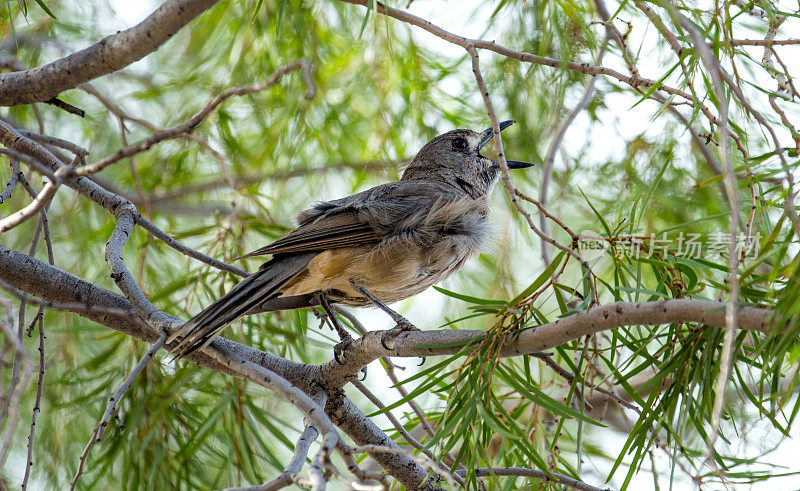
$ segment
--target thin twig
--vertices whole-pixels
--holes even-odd
[[[458,486],[454,474],[445,469],[436,461],[426,457],[419,456],[408,450],[397,447],[390,447],[382,445],[360,445],[362,446],[348,448],[347,452],[352,454],[359,453],[375,452],[402,455],[414,461],[423,467],[433,472],[447,480],[450,485],[454,488]]]
[[[4,462],[7,455],[8,446],[15,430],[18,420],[19,398],[22,394],[16,392],[25,390],[31,376],[32,368],[30,357],[26,352],[15,351],[10,389],[0,414],[0,420],[9,415],[7,440],[4,439],[3,447],[1,452],[0,465]],[[48,249],[48,258],[51,265],[53,261],[52,246],[49,234],[49,228],[45,211],[43,207],[40,212],[41,218],[35,230],[29,249],[29,256],[34,254],[43,231],[46,237]],[[30,456],[32,449],[32,441],[35,435],[35,421],[37,413],[36,409],[41,399],[43,368],[42,363],[37,388],[37,402],[34,409],[28,444],[28,458],[26,462],[26,467],[24,484],[26,484],[32,460]],[[15,338],[19,340],[19,346],[22,346],[23,333],[27,303],[23,297],[20,301],[18,324],[18,332]],[[32,198],[36,198],[37,194],[27,181],[24,176],[19,174],[19,182]],[[23,374],[22,383],[20,383],[20,364],[25,371]],[[43,315],[41,306],[36,317],[41,319]],[[43,346],[40,342],[40,355],[43,359]],[[9,320],[11,318],[9,309]],[[18,398],[14,401],[12,397]]]
[[[554,473],[547,473],[541,470],[518,467],[492,467],[490,468],[477,468],[473,469],[477,477],[510,476],[528,477],[538,479],[547,482],[553,482],[575,489],[582,491],[608,491],[610,488],[599,488],[562,474]],[[464,474],[466,470],[459,470],[455,472],[459,474]]]
[[[89,453],[95,444],[99,443],[110,420],[116,411],[116,406],[119,401],[131,386],[138,376],[154,356],[157,351],[162,348],[166,340],[166,334],[162,334],[161,336],[145,354],[128,376],[110,398],[107,404],[105,411],[98,424],[95,428],[90,439],[79,458],[79,464],[75,475],[70,483],[70,490],[74,490],[83,471],[84,466]]]
[[[167,245],[189,257],[196,259],[217,269],[231,273],[241,277],[245,277],[251,274],[247,271],[238,267],[213,258],[203,253],[190,248],[160,229],[150,221],[136,212],[135,217],[136,224],[152,234],[156,238],[163,242]]]
[[[35,444],[36,424],[41,408],[41,404],[46,366],[45,358],[44,307],[40,305],[36,315],[28,330],[28,336],[32,335],[31,331],[38,322],[39,346],[39,368],[35,401],[32,411],[30,428],[27,445],[27,457],[24,477],[20,489],[26,489],[33,465],[33,449]],[[40,213],[41,217],[39,223],[46,246],[49,265],[54,265],[54,252],[46,210],[42,209]],[[23,176],[22,184],[31,196],[36,196],[35,192]],[[35,254],[36,243],[34,240],[30,249],[31,255]]]
[[[21,176],[23,175],[20,169],[20,163],[18,159],[12,157],[10,159],[11,175],[4,189],[0,194],[0,204],[9,199],[13,192]]]
[[[515,194],[522,199],[535,205],[540,211],[541,215],[556,223],[558,225],[569,235],[572,240],[577,240],[579,236],[559,218],[547,211],[547,210],[543,204],[515,188]]]
[[[337,448],[348,469],[356,478],[361,485],[371,480],[379,481],[382,485],[382,488],[387,490],[390,488],[390,484],[387,478],[387,474],[384,472],[365,471],[359,467],[353,456],[345,451],[343,442]],[[341,479],[346,482],[350,481],[348,477],[344,475],[334,466],[327,466],[333,472]]]
[[[587,382],[582,376],[579,380],[579,382],[592,390],[603,394],[611,398],[619,404],[640,414],[641,414],[641,409],[635,405],[625,400],[614,392],[597,385]],[[572,384],[576,377],[576,375],[563,368],[553,360],[551,356],[538,356],[536,357],[545,362],[554,372],[564,378],[568,383]],[[589,404],[585,400],[584,403]]]
[[[37,382],[37,388],[34,406],[32,410],[30,429],[27,444],[27,455],[25,472],[21,486],[21,489],[26,490],[33,464],[33,449],[35,441],[35,432],[37,419],[41,409],[41,405],[45,372],[46,368],[45,359],[44,310],[40,307],[35,318],[31,326],[32,328],[38,321],[39,345],[39,366]]]
[[[132,116],[105,95],[91,83],[85,83],[76,87],[93,96],[97,99],[113,114],[119,119],[125,121],[125,120],[133,122],[153,132],[159,131],[160,129],[148,121]]]
[[[732,40],[731,44],[735,46],[777,46],[781,45],[785,46],[794,45],[800,45],[800,39],[783,39],[779,40],[773,39],[742,39],[740,40]]]
[[[0,233],[5,232],[21,224],[48,205],[61,184],[63,179],[70,176],[73,171],[73,167],[69,166],[64,166],[57,170],[55,174],[55,179],[47,183],[40,193],[26,206],[14,213],[1,220],[0,221]]]
[[[0,319],[0,328],[6,336],[6,340],[12,347],[16,356],[21,362],[21,377],[19,382],[13,385],[6,397],[5,405],[7,406],[7,418],[2,447],[0,451],[0,466],[3,465],[8,454],[19,417],[19,406],[20,400],[33,374],[33,368],[30,355],[25,349],[21,337],[13,330],[13,309],[10,303],[4,299],[0,297],[0,306],[6,310],[6,319]]]
[[[301,434],[295,446],[292,458],[282,473],[277,477],[262,485],[242,487],[228,488],[221,491],[273,491],[287,487],[294,483],[306,487],[311,487],[311,481],[298,476],[308,457],[308,453],[311,445],[319,435],[319,430],[306,419],[305,424],[305,429]],[[315,402],[323,406],[326,399],[324,392],[318,390],[313,398]]]
[[[64,149],[72,153],[78,157],[84,157],[89,154],[89,151],[82,147],[66,140],[25,130],[19,129],[18,131],[20,135],[31,139],[41,144],[50,145]]]
[[[470,44],[465,48],[471,57],[473,72],[479,89],[492,124],[494,140],[501,174],[501,181],[515,207],[525,218],[530,228],[544,241],[569,254],[578,261],[590,276],[594,276],[590,266],[576,251],[559,243],[541,231],[534,223],[529,213],[523,209],[517,198],[518,192],[511,180],[509,170],[503,150],[498,120],[486,85],[480,70],[479,58],[475,46]],[[591,293],[591,300],[590,307],[600,304],[595,283],[590,277],[589,282]]]
[[[319,434],[317,430],[312,426],[307,426],[296,444],[294,453],[289,465],[286,468],[279,476],[266,483],[260,485],[239,487],[226,488],[220,491],[275,491],[296,484],[302,487],[310,488],[311,484],[309,480],[297,475],[301,469],[307,458],[308,450],[310,446]]]
[[[310,73],[311,67],[309,62],[303,59],[295,61],[280,67],[263,82],[244,86],[229,88],[211,101],[190,119],[179,125],[156,133],[144,140],[136,144],[128,146],[94,163],[83,166],[76,171],[77,175],[83,176],[93,174],[118,161],[144,151],[156,144],[169,139],[175,138],[181,135],[191,133],[212,112],[223,102],[230,97],[250,94],[268,89],[278,83],[284,75],[298,69]],[[314,97],[315,92],[315,86],[307,86],[306,98]],[[313,80],[310,75],[304,76],[304,82],[307,83]]]
[[[396,418],[391,411],[384,411],[384,414],[393,426],[409,444],[426,455],[430,459],[434,461],[438,460],[434,454],[408,432],[405,428]],[[365,386],[357,380],[351,381],[351,383],[377,407],[382,410],[387,406],[376,396]],[[463,486],[464,482],[463,478],[455,476],[459,484]],[[446,470],[452,472],[451,468],[447,467]]]

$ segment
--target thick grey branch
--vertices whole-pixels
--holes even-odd
[[[685,299],[675,299],[655,302],[619,302],[604,305],[524,331],[507,342],[502,352],[502,356],[516,356],[547,350],[583,336],[626,325],[659,325],[680,322],[696,322],[719,328],[725,328],[725,302]],[[343,383],[361,367],[382,356],[412,357],[456,354],[462,346],[481,337],[486,332],[477,330],[409,331],[398,336],[393,351],[382,348],[380,339],[383,331],[373,331],[356,340],[348,347],[346,365],[342,366],[333,361],[321,366],[309,365],[292,362],[222,338],[216,346],[267,367],[299,386],[304,387],[315,379],[325,384],[333,380],[339,380]],[[101,308],[110,308],[115,310],[79,311],[79,315],[110,328],[153,344],[159,336],[137,319],[128,301],[123,297],[39,260],[0,246],[0,278],[16,288],[49,301],[82,305],[90,303]],[[772,310],[740,306],[737,327],[744,330],[767,333],[771,326]],[[235,374],[231,369],[218,363],[201,351],[188,357],[193,362],[222,373]],[[117,310],[130,311],[128,316],[117,314]],[[319,370],[325,375],[317,379]]]
[[[81,309],[75,313],[117,331],[152,344],[160,337],[135,314],[131,305],[124,297],[46,263],[7,248],[0,246],[0,278],[15,288],[48,301],[81,306],[88,304],[97,306],[97,310]],[[237,369],[231,368],[227,362],[234,359],[240,364],[244,360],[272,371],[307,392],[319,378],[319,366],[296,363],[218,336],[207,351],[197,351],[186,357],[190,361],[215,371],[240,378],[244,375]],[[366,444],[384,444],[385,433],[367,419],[360,410],[342,395],[342,402],[336,409],[336,416],[329,413],[330,419],[354,440]],[[393,476],[410,489],[418,487],[426,475],[425,471],[414,462],[401,455],[385,455],[376,460]],[[225,362],[218,361],[220,352],[228,356]],[[212,349],[217,352],[213,357],[208,353]],[[116,312],[120,311],[129,312],[128,316]]]
[[[157,49],[179,30],[200,14],[215,4],[219,0],[168,0],[143,21],[132,28],[114,34],[87,48],[40,67],[0,75],[0,105],[7,106],[49,101],[63,91],[74,88],[80,84],[123,68],[151,53]]]
[[[501,354],[505,356],[518,356],[547,350],[583,336],[622,326],[633,325],[659,325],[680,322],[695,322],[718,328],[725,328],[725,302],[688,299],[673,299],[655,302],[619,302],[608,304],[523,331],[508,341]],[[48,301],[79,305],[94,304],[99,310],[79,311],[79,315],[110,328],[153,344],[159,336],[137,319],[129,302],[123,297],[55,267],[0,245],[0,278],[18,289]],[[380,339],[383,331],[373,331],[356,340],[348,347],[346,365],[342,366],[333,361],[321,366],[300,364],[221,338],[217,347],[234,352],[244,358],[267,367],[299,386],[304,387],[317,377],[317,371],[321,370],[326,376],[320,382],[351,377],[356,371],[354,365],[362,366],[382,356],[414,357],[456,354],[465,344],[483,337],[485,330],[444,330],[440,331],[413,331],[398,335],[393,351],[382,348]],[[766,333],[771,327],[772,310],[750,307],[739,307],[738,329]],[[186,358],[198,364],[223,373],[234,374],[232,370],[212,360],[209,356],[199,352]],[[131,312],[128,316],[117,314],[119,310]]]
[[[722,329],[726,327],[725,302],[685,299],[674,299],[655,302],[619,302],[607,304],[508,336],[500,355],[505,356],[529,355],[559,346],[569,341],[617,327],[635,325],[660,325],[681,322],[695,322]],[[323,383],[327,385],[340,385],[364,366],[382,356],[418,357],[456,354],[468,344],[482,338],[486,331],[463,330],[408,331],[397,336],[392,350],[385,349],[381,343],[382,331],[372,331],[351,343],[347,350],[344,366],[332,360],[322,367]],[[738,329],[767,333],[771,325],[772,310],[741,306],[738,310]]]
[[[44,262],[4,247],[0,246],[0,278],[13,287],[29,294],[55,303],[92,321],[151,344],[155,343],[160,336],[136,315],[130,303],[124,297]],[[234,376],[234,371],[220,364],[202,352],[187,358],[199,365]],[[262,352],[242,346],[246,349],[250,359],[259,359]],[[222,344],[237,344],[223,339]],[[93,305],[94,309],[83,309],[87,305]],[[234,346],[229,347],[236,350]]]

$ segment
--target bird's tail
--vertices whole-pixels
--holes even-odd
[[[303,271],[315,254],[303,254],[294,256],[275,258],[262,266],[257,272],[241,281],[228,293],[196,315],[173,333],[167,341],[167,345],[178,339],[177,344],[170,349],[177,359],[207,346],[226,326],[247,313],[258,309],[259,305],[277,294],[280,288]]]

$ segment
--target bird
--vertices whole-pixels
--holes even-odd
[[[273,257],[223,296],[175,330],[167,340],[168,345],[178,341],[171,349],[176,359],[208,346],[225,327],[242,316],[271,311],[320,306],[343,342],[334,349],[335,358],[352,338],[337,322],[332,305],[360,307],[374,305],[388,314],[397,324],[382,341],[387,349],[386,340],[404,331],[417,329],[388,305],[415,295],[457,272],[469,258],[476,256],[491,235],[488,197],[500,174],[499,161],[482,156],[481,149],[493,138],[494,132],[491,127],[481,132],[465,129],[455,129],[435,137],[422,147],[397,181],[385,183],[343,198],[316,203],[296,215],[297,227],[273,242],[237,259],[268,255]],[[528,162],[507,160],[508,169],[523,169],[535,165]],[[516,121],[509,120],[499,123],[500,132]]]

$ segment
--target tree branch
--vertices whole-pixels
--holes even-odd
[[[110,398],[104,413],[99,422],[95,428],[91,437],[79,459],[79,465],[75,475],[70,483],[70,490],[74,489],[83,471],[84,465],[89,453],[93,446],[101,440],[105,430],[112,416],[116,411],[116,404],[130,387],[141,372],[154,356],[157,351],[161,349],[166,339],[166,334],[162,334],[156,342],[145,354],[128,376]]]
[[[771,46],[782,45],[786,46],[791,45],[800,45],[800,39],[784,39],[780,40],[770,39],[743,39],[741,40],[733,40],[732,43],[735,46]]]
[[[0,246],[0,278],[15,288],[51,302],[81,306],[88,304],[96,306],[96,310],[81,309],[75,312],[83,317],[122,333],[152,344],[160,337],[135,314],[131,305],[124,297],[53,266],[21,253]],[[304,391],[309,391],[318,385],[320,366],[293,362],[229,340],[219,336],[205,351],[197,351],[185,357],[190,361],[215,371],[244,379],[244,374],[237,368],[232,368],[230,363],[233,359],[237,365],[247,365],[253,376],[262,367],[275,373]],[[363,444],[384,444],[389,437],[369,420],[364,415],[349,399],[341,395],[336,404],[327,403],[326,411],[333,422],[354,440]],[[404,456],[384,454],[376,459],[389,473],[410,489],[416,489],[426,477],[425,471],[414,462]],[[120,311],[130,312],[126,315],[116,313]]]
[[[23,175],[20,169],[20,165],[19,160],[14,158],[10,158],[11,175],[8,182],[2,192],[0,192],[0,204],[10,198],[16,186],[20,179]]]
[[[319,432],[313,425],[307,424],[304,430],[296,443],[292,458],[282,473],[277,477],[262,485],[242,487],[230,488],[225,489],[224,491],[275,491],[289,486],[298,481],[298,475],[300,471],[305,463],[311,443],[317,438]]]
[[[533,64],[548,66],[554,68],[564,68],[592,76],[603,75],[612,78],[636,88],[642,87],[647,88],[658,85],[658,89],[691,101],[693,97],[685,91],[659,83],[655,80],[641,77],[628,76],[615,70],[602,66],[594,66],[588,63],[582,63],[541,56],[526,52],[518,51],[499,44],[493,41],[488,41],[480,39],[472,39],[452,33],[424,19],[409,13],[386,6],[380,2],[376,2],[375,10],[379,13],[421,28],[438,37],[466,49],[471,45],[478,49],[485,49],[513,59]],[[368,0],[340,0],[338,1],[367,7]]]
[[[40,67],[0,75],[0,106],[8,106],[50,101],[63,91],[74,88],[80,84],[123,68],[139,60],[157,49],[179,30],[203,12],[213,6],[219,0],[168,0],[143,21],[135,26],[107,37],[92,46]]]
[[[663,325],[681,322],[697,322],[708,326],[725,329],[726,325],[725,302],[688,299],[673,299],[653,302],[617,302],[607,304],[516,333],[507,335],[499,356],[515,356],[528,355],[556,347],[570,341],[618,327],[637,325]],[[414,357],[448,355],[453,355],[461,351],[467,344],[480,341],[486,333],[482,331],[468,330],[407,331],[397,336],[392,350],[388,350],[381,345],[382,331],[372,331],[348,345],[344,365],[332,360],[321,367],[322,373],[320,382],[328,386],[343,385],[351,377],[369,363],[382,356]],[[750,307],[738,307],[738,329],[768,333],[773,310]]]
[[[501,352],[501,356],[519,356],[547,350],[584,336],[623,326],[634,325],[659,325],[680,322],[694,322],[725,329],[725,302],[688,299],[673,299],[653,302],[619,302],[607,304],[511,335]],[[354,341],[347,349],[346,365],[341,365],[332,360],[321,366],[295,363],[220,337],[217,347],[264,366],[304,388],[312,379],[329,387],[341,386],[363,366],[382,356],[413,357],[457,354],[467,343],[479,340],[486,333],[481,330],[437,330],[405,332],[397,336],[394,348],[387,351],[381,344],[382,331],[372,331]],[[0,245],[0,278],[18,289],[48,301],[84,305],[89,303],[98,307],[132,312],[128,316],[102,311],[76,311],[79,315],[110,328],[152,344],[158,339],[158,335],[136,319],[129,302],[123,297],[53,266]],[[738,329],[766,333],[771,329],[772,310],[752,307],[738,307]],[[186,358],[198,364],[219,372],[236,375],[234,371],[202,352],[197,352]]]
[[[0,233],[5,232],[19,225],[40,211],[49,204],[62,182],[62,179],[66,178],[72,173],[73,169],[71,166],[65,166],[58,169],[55,174],[55,179],[47,183],[41,192],[26,206],[5,218],[0,221]]]
[[[608,488],[599,488],[562,474],[552,473],[548,474],[543,471],[539,470],[520,467],[494,467],[490,468],[478,468],[474,469],[477,477],[512,476],[520,476],[533,478],[541,480],[545,482],[553,482],[575,489],[582,491],[601,491],[610,489]],[[459,470],[455,472],[461,475],[465,474],[465,470]]]
[[[135,225],[134,218],[136,211],[134,205],[121,206],[114,231],[106,244],[105,253],[105,259],[111,272],[110,276],[132,305],[137,314],[149,324],[158,333],[170,332],[184,323],[158,310],[149,300],[138,285],[122,259],[122,249],[133,231]]]
[[[298,69],[302,71],[303,79],[306,84],[306,99],[313,98],[316,92],[316,87],[311,76],[311,66],[308,60],[301,59],[279,67],[265,81],[245,86],[229,88],[209,102],[200,111],[187,121],[177,126],[157,132],[141,142],[128,146],[96,162],[79,168],[76,173],[83,176],[95,173],[116,162],[144,151],[163,141],[191,133],[205,118],[223,102],[230,97],[249,94],[265,90],[275,85],[286,74]]]
[[[64,166],[62,162],[48,150],[32,140],[23,136],[12,126],[0,119],[0,141],[8,148],[2,151],[33,165],[38,170],[55,181],[54,173]],[[136,223],[169,246],[188,256],[201,261],[214,267],[241,276],[246,276],[250,274],[241,268],[231,265],[194,250],[184,245],[156,226],[137,212],[133,215]],[[63,183],[114,214],[119,212],[120,207],[129,205],[128,200],[107,190],[87,177],[82,176],[65,179]]]
[[[348,399],[341,393],[336,393],[333,397],[329,397],[326,410],[335,424],[351,437],[357,445],[372,445],[397,449],[401,448],[368,418]],[[400,470],[391,474],[408,489],[432,490],[439,488],[427,478],[427,473],[423,468],[405,455],[376,451],[368,451],[369,455],[385,469]],[[403,462],[407,463],[407,467],[402,467]]]

